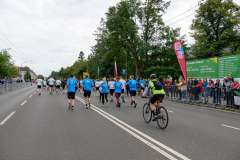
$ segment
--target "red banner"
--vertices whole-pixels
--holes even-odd
[[[180,41],[176,41],[173,45],[174,50],[175,52],[180,66],[185,80],[187,83],[187,79],[186,64],[184,52],[183,46],[181,42]]]
[[[117,71],[117,65],[115,60],[115,68],[116,78],[118,76]]]

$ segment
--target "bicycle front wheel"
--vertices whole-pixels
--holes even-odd
[[[162,130],[166,128],[168,124],[169,119],[167,111],[162,105],[158,110],[158,111],[157,115],[158,113],[157,123],[160,129],[162,129]]]
[[[152,116],[151,107],[150,109],[150,104],[149,103],[145,103],[143,107],[143,112],[142,110],[143,114],[143,117],[146,123],[149,123],[151,120]]]

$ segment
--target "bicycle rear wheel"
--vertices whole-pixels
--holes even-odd
[[[157,112],[158,118],[157,119],[157,123],[160,129],[162,129],[162,130],[166,128],[168,124],[169,119],[167,111],[162,105],[157,111],[158,113]]]
[[[143,106],[143,112],[142,110],[143,114],[143,117],[146,123],[149,123],[151,120],[152,116],[151,107],[150,109],[150,104],[149,103],[145,103]]]

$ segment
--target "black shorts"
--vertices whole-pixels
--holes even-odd
[[[159,98],[162,98],[163,99],[165,95],[163,94],[156,94],[158,95],[153,95],[150,100],[150,101],[153,105],[158,99],[159,101]]]
[[[68,92],[67,97],[68,95],[68,99],[75,99],[75,92]]]
[[[131,92],[130,90],[130,96],[133,97],[131,96],[136,96],[136,91],[132,90]]]
[[[41,88],[41,85],[37,85],[37,88]]]
[[[43,85],[43,87],[46,87],[46,85]]]
[[[113,96],[113,94],[115,90],[116,89],[110,89],[110,95]]]
[[[89,91],[85,90],[84,93],[84,97],[90,97],[91,95],[91,91]]]
[[[62,86],[63,89],[65,89],[65,86]]]
[[[121,89],[121,93],[124,93],[124,89]]]
[[[144,90],[144,87],[141,86],[141,88],[140,86],[141,90],[145,91]]]
[[[60,89],[60,85],[57,85],[56,88]]]
[[[99,90],[99,87],[96,87],[96,90]]]
[[[53,87],[53,85],[48,85],[51,87]]]

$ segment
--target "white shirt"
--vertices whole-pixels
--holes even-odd
[[[44,86],[46,86],[46,81],[42,82],[44,83]]]
[[[114,81],[110,81],[108,84],[109,85],[109,89],[114,89],[113,85],[115,82]]]
[[[38,79],[36,80],[37,84],[38,85],[42,85],[42,79]]]
[[[99,82],[95,82],[95,87],[99,87],[101,83]]]
[[[59,80],[58,81],[57,79],[56,84],[58,87],[61,83],[61,81]]]
[[[121,82],[123,85],[124,90],[125,88],[126,81],[123,79],[122,79],[118,82]]]
[[[54,85],[54,80],[55,79],[51,78],[48,80],[49,84],[50,85]]]

